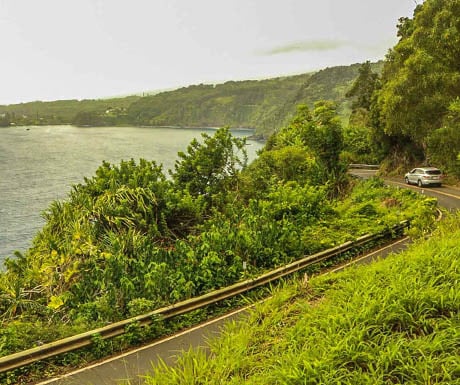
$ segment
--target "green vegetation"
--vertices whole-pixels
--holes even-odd
[[[315,102],[321,100],[332,100],[340,107],[338,111],[342,117],[346,118],[349,113],[349,102],[345,95],[346,91],[357,76],[359,65],[328,68],[315,73],[256,81],[227,82],[223,84],[191,86],[174,91],[155,95],[140,99],[131,105],[129,114],[133,123],[143,125],[221,126],[226,125],[233,127],[248,127],[255,128],[257,134],[266,138],[278,128],[286,125],[296,112],[296,105],[305,104],[312,108]],[[375,69],[380,65],[373,65]]]
[[[342,144],[340,122],[333,104],[319,101],[312,111],[303,105],[294,119],[270,139],[257,161],[247,167],[244,140],[232,137],[228,128],[218,129],[212,137],[204,133],[202,142],[194,140],[180,156],[168,179],[155,161],[122,161],[119,166],[103,163],[94,176],[73,187],[66,201],[54,201],[44,215],[46,222],[26,254],[7,261],[7,271],[0,276],[0,354],[5,355],[80,331],[87,330],[211,291],[264,271],[368,233],[385,229],[404,219],[414,219],[414,231],[428,229],[433,225],[435,201],[406,190],[389,189],[379,179],[359,183],[353,188],[339,157]]]
[[[36,345],[193,297],[371,232],[383,230],[403,219],[412,219],[411,235],[425,235],[433,230],[435,200],[408,191],[385,187],[381,180],[355,181],[348,178],[345,165],[350,162],[383,163],[383,170],[400,172],[413,164],[434,162],[452,175],[460,177],[460,124],[459,80],[460,0],[427,0],[416,8],[413,19],[402,18],[398,27],[399,41],[383,63],[330,68],[316,73],[259,81],[229,82],[219,85],[197,85],[151,96],[95,101],[38,102],[0,107],[0,125],[30,124],[224,126],[256,127],[258,135],[268,139],[258,158],[248,166],[244,141],[232,137],[228,127],[217,130],[214,136],[204,135],[202,141],[193,140],[167,175],[154,160],[124,161],[116,166],[104,162],[93,177],[74,187],[65,202],[53,202],[44,214],[46,223],[26,253],[6,262],[7,271],[0,273],[0,355],[4,355]],[[241,334],[235,328],[215,344],[210,358],[196,351],[184,357],[177,368],[160,368],[151,383],[249,383],[253,384],[330,383],[356,384],[401,383],[460,383],[458,319],[458,217],[435,231],[435,237],[399,257],[368,267],[294,284],[257,309]],[[134,324],[129,343],[137,343],[143,333]],[[105,351],[104,341],[96,339],[93,354]]]
[[[370,63],[366,61],[359,69],[359,73],[351,88],[347,92],[346,96],[353,100],[351,107],[352,109],[349,119],[348,125],[343,129],[344,143],[344,150],[341,155],[343,160],[349,163],[360,163],[375,164],[380,162],[384,155],[379,150],[378,143],[374,143],[373,133],[370,128],[370,115],[369,111],[372,103],[374,92],[378,84],[378,74],[373,71]]]
[[[413,19],[401,18],[398,27],[399,42],[387,55],[379,84],[374,94],[371,108],[372,124],[376,138],[386,159],[388,168],[398,168],[417,163],[434,163],[454,175],[460,177],[460,169],[457,157],[460,152],[459,101],[460,70],[458,64],[460,52],[460,4],[458,0],[428,0],[416,7]]]
[[[221,338],[210,341],[210,352],[195,350],[183,353],[175,367],[159,366],[145,383],[166,385],[179,384],[265,384],[403,384],[460,384],[460,318],[460,218],[456,216],[442,225],[429,240],[419,240],[407,251],[371,265],[350,268],[345,271],[292,282],[282,289],[273,292],[273,298],[256,306],[245,321],[228,324]]]

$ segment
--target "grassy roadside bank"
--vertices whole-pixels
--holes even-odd
[[[402,383],[423,384],[460,384],[460,218],[457,216],[444,221],[430,239],[417,241],[408,251],[369,266],[357,267],[340,273],[311,278],[308,282],[295,282],[276,292],[272,300],[257,307],[246,323],[229,325],[222,338],[211,342],[211,356],[198,351],[186,352],[175,368],[160,367],[156,369],[153,376],[146,379],[146,384],[390,384]]]

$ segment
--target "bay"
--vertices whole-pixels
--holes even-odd
[[[201,134],[205,132],[212,136],[213,129],[146,127],[79,127],[65,125],[61,126],[41,126],[0,128],[0,270],[4,259],[13,256],[15,250],[23,253],[30,247],[32,239],[44,223],[41,214],[53,200],[62,200],[67,197],[72,185],[83,182],[83,177],[92,177],[104,160],[114,164],[119,164],[121,160],[133,159],[137,161],[142,158],[162,164],[164,172],[173,168],[179,151],[186,151],[187,146],[193,138],[201,139]],[[249,161],[253,160],[263,144],[249,139],[247,146]],[[231,130],[235,137],[245,137],[253,134],[250,129]]]

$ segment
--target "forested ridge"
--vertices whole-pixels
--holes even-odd
[[[105,125],[113,120],[113,124],[127,122],[123,119],[130,104],[139,98],[139,96],[129,96],[123,98],[75,100],[41,101],[7,105],[0,106],[0,126],[19,125],[46,125],[69,124],[73,124],[78,113],[82,113],[95,118],[99,116],[105,116],[105,120],[95,120],[93,125]]]
[[[358,74],[359,64],[328,68],[317,72],[262,80],[230,81],[222,84],[210,85],[201,84],[141,97],[133,96],[122,98],[91,100],[67,100],[48,102],[35,102],[4,106],[0,106],[0,114],[4,114],[3,125],[12,124],[72,124],[84,126],[143,125],[158,126],[209,127],[220,127],[224,126],[254,128],[260,136],[267,137],[276,129],[287,123],[295,113],[297,104],[306,104],[312,107],[317,100],[332,100],[338,103],[340,115],[346,120],[350,112],[350,100],[345,97],[345,93]],[[382,64],[376,64],[372,66],[378,71]]]

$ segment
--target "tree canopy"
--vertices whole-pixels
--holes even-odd
[[[436,146],[429,143],[439,143],[439,139],[433,138],[442,134],[438,130],[447,125],[457,124],[449,116],[454,111],[460,92],[460,0],[427,0],[416,8],[413,19],[401,18],[398,27],[399,42],[388,54],[382,71],[381,86],[377,93],[373,107],[374,123],[379,131],[386,136],[396,138],[396,142],[407,142],[412,148],[412,152],[428,161]],[[457,127],[451,131],[455,135],[460,135]],[[449,162],[439,159],[445,167]],[[458,146],[454,151],[459,152]]]

